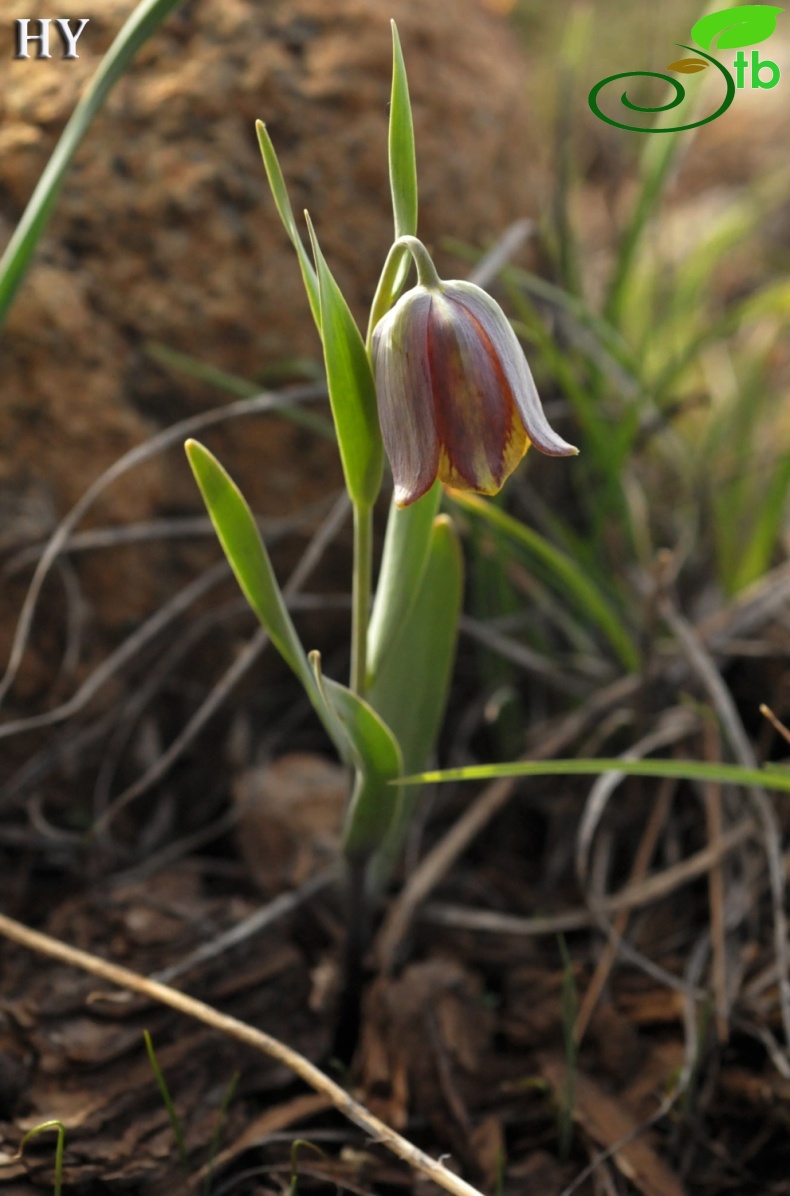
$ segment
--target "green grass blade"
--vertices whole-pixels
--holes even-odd
[[[170,1121],[176,1143],[179,1158],[183,1168],[188,1168],[188,1156],[181,1122],[172,1100],[167,1083],[157,1060],[150,1033],[146,1029],[143,1033],[147,1053],[152,1070]]]
[[[576,163],[574,137],[579,101],[576,84],[588,47],[592,13],[588,6],[574,5],[570,9],[559,50],[558,74],[555,89],[557,109],[554,134],[555,181],[553,200],[553,223],[556,242],[559,274],[564,286],[571,292],[581,295],[582,285],[579,249],[570,217],[570,199],[575,179]]]
[[[41,1123],[25,1133],[20,1143],[18,1154],[21,1156],[27,1142],[42,1132],[55,1129],[57,1133],[54,1174],[54,1196],[61,1196],[62,1192],[64,1158],[65,1140],[65,1125],[59,1120],[52,1119]]]
[[[672,169],[681,151],[687,151],[691,143],[686,129],[648,136],[642,155],[638,192],[630,217],[620,241],[615,268],[610,285],[605,311],[610,321],[619,327],[627,307],[632,276],[644,235],[668,182]],[[692,77],[684,82],[695,110],[700,97],[699,85]],[[654,128],[659,129],[675,121],[676,113],[670,109],[658,113]]]
[[[627,670],[634,671],[639,667],[639,652],[624,626],[621,614],[610,606],[606,598],[576,562],[536,532],[495,505],[475,495],[453,492],[450,501],[486,520],[524,548],[543,563],[561,586],[563,592],[600,630],[606,637]]]
[[[468,766],[460,768],[424,772],[399,778],[399,784],[408,785],[465,781],[485,781],[506,777],[588,775],[600,775],[614,772],[629,776],[643,776],[694,781],[706,781],[745,786],[760,786],[770,790],[790,793],[790,769],[781,766],[757,769],[744,768],[739,766],[678,759],[652,759],[602,758],[535,761],[519,761],[501,764]]]
[[[214,1165],[219,1152],[219,1148],[230,1105],[237,1088],[241,1073],[237,1071],[232,1076],[223,1096],[215,1126],[212,1134],[206,1170],[206,1175],[203,1190],[204,1196],[210,1196],[212,1184]]]
[[[757,581],[768,569],[782,529],[790,485],[790,454],[785,454],[775,463],[773,474],[760,488],[760,500],[753,526],[741,543],[741,552],[732,579],[732,590],[736,592]]]
[[[261,394],[263,387],[254,382],[204,362],[194,356],[157,343],[148,343],[145,347],[145,354],[160,365],[240,398],[252,398]],[[282,416],[297,425],[303,427],[332,442],[336,442],[333,425],[327,419],[315,413],[303,410],[299,407],[286,405],[281,408]],[[319,375],[323,381],[323,369]]]
[[[123,74],[139,49],[181,0],[144,0],[134,10],[117,35],[68,121],[13,235],[0,260],[0,328],[4,324],[10,305],[29,265],[38,242],[47,223],[71,161],[83,137],[115,84]]]
[[[303,243],[297,227],[284,179],[274,147],[265,124],[259,120],[256,124],[256,131],[266,173],[277,211],[290,240],[296,252],[312,315],[317,328],[320,334],[321,324],[318,280],[315,270]]]
[[[380,489],[383,474],[384,452],[378,418],[376,391],[370,363],[364,342],[346,302],[325,261],[309,217],[306,213],[318,278],[322,338],[330,401],[347,490],[355,505],[367,510],[373,505]]]

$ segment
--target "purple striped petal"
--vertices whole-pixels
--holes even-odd
[[[496,301],[475,285],[464,281],[452,281],[443,285],[445,295],[467,310],[479,323],[487,335],[500,362],[530,441],[543,453],[552,456],[576,455],[579,451],[554,432],[545,416],[525,355],[509,322]]]
[[[434,295],[421,286],[405,294],[378,324],[373,332],[372,351],[382,437],[391,466],[395,485],[395,503],[400,506],[407,505],[425,494],[437,477],[439,454],[427,353],[427,327]]]

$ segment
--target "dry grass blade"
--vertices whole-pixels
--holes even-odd
[[[614,772],[601,775],[590,791],[577,833],[576,862],[577,877],[583,892],[587,890],[590,851],[594,837],[612,794],[625,778],[626,773]],[[642,738],[626,753],[621,754],[624,761],[640,759],[662,748],[674,745],[698,727],[698,715],[684,707],[676,707],[665,712],[658,728]]]
[[[415,912],[483,828],[506,804],[517,787],[518,778],[502,778],[488,785],[440,843],[429,852],[416,869],[391,907],[378,935],[374,951],[381,970],[386,973],[394,967],[397,954]],[[581,733],[591,720],[633,693],[638,684],[638,678],[628,676],[595,693],[580,710],[547,727],[538,727],[535,736],[536,748],[525,755],[524,759],[546,759],[561,751]]]
[[[113,819],[133,801],[163,777],[207,722],[220,707],[234,687],[252,666],[270,640],[264,628],[259,628],[168,748],[143,775],[116,798],[97,821],[93,829],[100,836],[105,835]],[[346,494],[342,493],[319,529],[315,534],[283,589],[285,600],[293,597],[305,582],[332,540],[338,533],[348,514],[350,502]]]
[[[716,1032],[719,1042],[725,1043],[729,1036],[728,1020],[729,1012],[725,916],[725,898],[724,875],[720,861],[711,867],[708,880],[710,915],[710,929],[713,959],[712,976],[715,1005]],[[720,785],[711,782],[704,785],[705,814],[709,844],[714,847],[720,844],[723,832],[722,795]],[[704,726],[703,731],[706,758],[715,763],[721,759],[719,736],[716,726],[711,723]]]
[[[175,989],[141,976],[126,968],[108,962],[85,951],[77,949],[0,914],[0,934],[25,947],[170,1007],[264,1053],[290,1069],[316,1091],[326,1095],[334,1107],[356,1125],[416,1170],[456,1196],[482,1196],[479,1191],[409,1142],[372,1114],[306,1058],[271,1036]]]
[[[707,690],[737,760],[745,767],[755,768],[757,761],[732,697],[707,649],[692,628],[666,597],[660,605],[662,615],[684,651],[689,663]],[[748,790],[762,832],[768,867],[772,905],[774,936],[781,1014],[786,1045],[790,1046],[790,958],[787,939],[787,919],[784,906],[785,894],[785,879],[780,834],[775,811],[765,791],[755,786]]]
[[[0,726],[0,740],[28,731],[47,727],[66,720],[79,712],[126,663],[134,659],[147,644],[169,626],[173,620],[186,611],[208,592],[229,576],[230,570],[224,559],[197,577],[154,613],[105,660],[90,675],[71,698],[56,708],[38,715],[6,722]]]
[[[662,1102],[659,1113],[643,1124],[638,1124],[624,1107],[588,1076],[578,1073],[574,1081],[575,1089],[574,1118],[604,1151],[594,1159],[591,1165],[561,1196],[566,1196],[577,1188],[586,1176],[611,1157],[620,1171],[645,1196],[683,1196],[683,1187],[679,1178],[641,1136],[659,1116],[664,1116],[679,1095],[676,1089],[671,1100]],[[564,1064],[553,1058],[545,1057],[540,1062],[541,1070],[558,1099],[562,1099],[566,1072]]]
[[[638,881],[633,881],[617,892],[600,898],[593,911],[588,908],[579,908],[541,917],[521,917],[490,910],[471,909],[440,903],[430,903],[421,915],[425,920],[448,926],[464,929],[528,936],[551,935],[596,924],[598,914],[619,915],[668,897],[679,888],[696,880],[707,873],[729,854],[754,838],[757,832],[753,820],[749,818],[741,821],[723,833],[718,841],[655,874]]]
[[[20,614],[6,671],[0,682],[0,704],[5,699],[15,679],[25,651],[41,589],[50,569],[81,520],[101,493],[132,468],[189,437],[231,419],[270,412],[323,395],[323,388],[313,385],[291,388],[279,394],[263,394],[208,411],[181,421],[127,452],[93,482],[53,533],[37,565]]]
[[[167,984],[205,962],[213,959],[269,927],[320,891],[326,888],[338,878],[337,869],[330,869],[311,878],[296,889],[282,894],[266,904],[228,930],[207,942],[177,962],[154,974],[150,978],[160,983]]]
[[[617,912],[613,927],[615,938],[609,940],[599,958],[593,975],[582,1000],[574,1029],[574,1037],[577,1045],[581,1042],[616,959],[617,950],[616,941],[621,939],[627,929],[630,913],[627,907]],[[645,878],[671,807],[676,784],[672,779],[666,779],[660,786],[658,799],[652,809],[634,858],[629,879],[632,886]]]

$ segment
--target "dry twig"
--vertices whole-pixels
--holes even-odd
[[[130,970],[73,947],[0,914],[0,934],[25,947],[170,1007],[264,1053],[290,1069],[316,1091],[325,1095],[343,1115],[416,1170],[456,1196],[482,1196],[479,1191],[409,1142],[372,1114],[306,1058],[271,1036],[173,988],[141,976]]]

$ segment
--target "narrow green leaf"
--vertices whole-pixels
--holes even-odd
[[[148,342],[144,347],[145,354],[161,365],[241,398],[253,398],[259,396],[266,388],[264,384],[254,382],[204,362],[190,354],[181,352],[170,347],[156,342]],[[336,439],[331,421],[323,416],[304,410],[298,405],[285,405],[279,409],[282,417],[297,425],[305,428],[334,443]],[[321,382],[324,378],[323,368],[315,361],[315,369]]]
[[[736,592],[759,580],[769,567],[781,533],[790,489],[790,454],[785,454],[773,465],[773,471],[761,487],[759,504],[750,533],[739,544],[738,560],[732,581],[732,589]]]
[[[691,37],[706,50],[710,50],[714,40],[719,34],[716,46],[716,51],[753,45],[763,41],[772,35],[775,30],[778,16],[784,9],[765,4],[746,4],[708,14],[696,22],[691,29]]]
[[[41,1133],[52,1129],[56,1130],[57,1134],[54,1174],[54,1196],[61,1196],[63,1179],[65,1138],[65,1125],[59,1120],[53,1119],[40,1123],[25,1133],[19,1144],[18,1156],[21,1157],[27,1143]]]
[[[424,766],[434,748],[445,711],[455,653],[463,593],[463,560],[457,533],[450,517],[441,514],[433,523],[426,566],[414,601],[408,613],[402,618],[398,634],[384,658],[367,698],[396,737],[401,748],[405,770],[412,772]],[[394,822],[373,864],[373,882],[378,891],[384,888],[398,859],[419,795],[418,789],[403,794]]]
[[[211,519],[229,563],[246,598],[281,655],[309,690],[314,688],[312,674],[304,651],[276,580],[269,556],[249,506],[238,488],[218,460],[200,442],[189,439],[185,446],[188,459]]]
[[[321,329],[329,394],[347,490],[353,502],[363,508],[370,508],[377,497],[382,481],[384,454],[378,419],[375,385],[370,363],[362,337],[345,300],[324,259],[308,214],[305,213],[312,243],[319,285]]]
[[[645,776],[695,781],[707,781],[746,786],[759,786],[777,791],[790,793],[790,768],[780,766],[751,769],[733,765],[674,759],[645,759],[639,760],[603,758],[532,761],[519,761],[501,764],[472,766],[440,771],[428,771],[399,778],[399,785],[410,785],[442,783],[462,781],[485,781],[507,777],[581,775],[600,775],[614,772],[629,776]]]
[[[449,516],[440,515],[433,521],[426,562],[413,602],[400,621],[397,635],[383,661],[368,692],[368,701],[392,730],[401,746],[404,768],[412,772],[424,765],[434,746],[444,711],[454,656],[463,595],[463,562],[457,532]]]
[[[180,1161],[183,1168],[188,1168],[189,1162],[183,1130],[180,1119],[172,1099],[166,1080],[158,1062],[150,1033],[144,1029],[143,1034],[148,1059],[168,1115],[175,1140]]]
[[[401,751],[395,736],[369,704],[346,687],[320,674],[320,656],[312,652],[311,657],[320,693],[331,706],[347,737],[355,773],[354,790],[347,810],[343,838],[343,848],[347,858],[363,861],[379,848],[391,824],[399,801],[400,791],[394,783],[403,771]]]
[[[350,763],[350,750],[346,734],[333,709],[317,685],[315,676],[294,626],[275,577],[269,556],[251,511],[239,489],[215,457],[200,442],[189,439],[185,446],[189,462],[222,547],[244,595],[282,657],[301,682],[307,695],[344,762]]]
[[[241,1073],[237,1070],[232,1076],[224,1093],[209,1146],[209,1155],[205,1168],[205,1178],[203,1186],[203,1196],[211,1196],[214,1165],[218,1155],[223,1132],[226,1124],[229,1107],[237,1089]]]
[[[368,675],[366,689],[374,683],[381,665],[390,650],[414,604],[421,585],[429,553],[433,532],[433,524],[441,497],[441,484],[437,481],[423,497],[407,507],[398,509],[392,502],[389,512],[379,577],[368,632]]]
[[[315,270],[300,236],[289,199],[285,182],[273,144],[264,123],[258,119],[256,123],[256,131],[265,169],[276,208],[288,236],[296,252],[313,318],[320,335],[321,325],[319,291],[318,282]]]
[[[566,594],[574,600],[578,608],[603,632],[625,667],[630,671],[635,671],[639,663],[639,654],[623,623],[621,615],[610,606],[606,598],[575,561],[536,532],[493,504],[476,495],[453,492],[451,500],[459,506],[481,516],[532,553],[552,572]]]
[[[395,239],[405,235],[416,235],[418,214],[418,196],[414,134],[408,84],[402,51],[396,24],[392,19],[393,55],[393,70],[389,128],[389,168],[394,220]]]
[[[17,227],[0,260],[0,328],[4,322],[16,291],[23,278],[49,218],[72,158],[94,118],[140,48],[181,0],[142,0],[129,16],[106,53],[65,127]]]

